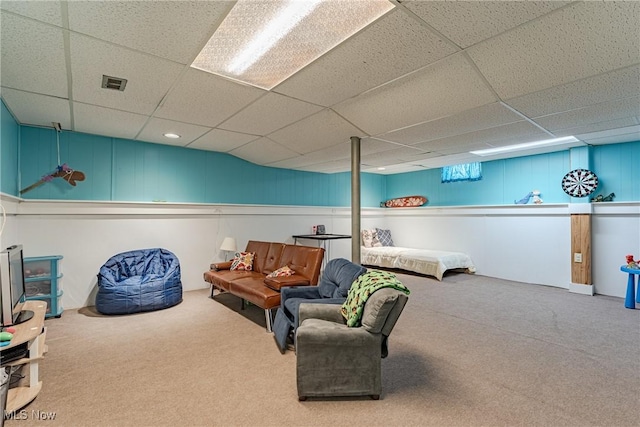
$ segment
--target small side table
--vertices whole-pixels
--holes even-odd
[[[640,274],[640,269],[635,269],[629,268],[625,266],[620,266],[620,271],[628,273],[628,278],[626,295],[625,302],[625,307],[631,309],[635,309],[635,302],[640,303],[640,281],[638,284],[638,289],[636,294],[636,280],[635,276]]]
[[[331,259],[330,252],[330,246],[326,243],[329,242],[329,244],[332,240],[345,239],[349,239],[352,237],[350,235],[328,234],[323,234],[319,235],[318,234],[314,235],[293,235],[294,240],[294,244],[297,245],[298,239],[306,239],[315,240],[319,242],[322,246],[325,251],[325,255],[323,258],[323,268],[329,259]]]

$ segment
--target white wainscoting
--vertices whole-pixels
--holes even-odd
[[[192,204],[44,201],[20,200],[1,194],[0,199],[8,214],[1,242],[3,247],[19,243],[24,244],[25,256],[63,255],[63,306],[67,309],[94,305],[98,269],[110,256],[123,251],[163,246],[180,258],[184,290],[208,287],[201,277],[210,263],[226,258],[218,249],[225,236],[235,236],[240,250],[250,240],[293,242],[292,234],[309,234],[313,224],[324,224],[328,233],[351,234],[350,208]],[[390,209],[378,208],[362,209],[361,228],[389,228],[397,246],[419,247],[467,252],[477,265],[477,274],[530,283],[568,288],[570,281],[570,227],[569,204],[555,205],[534,205],[437,208],[433,207]],[[640,203],[614,203],[594,205],[593,222],[593,279],[596,293],[624,298],[626,281],[619,268],[628,252],[640,259]],[[331,257],[351,258],[351,240],[331,241]]]

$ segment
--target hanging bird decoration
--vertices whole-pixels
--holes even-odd
[[[37,182],[19,191],[21,195],[45,183],[50,182],[55,178],[59,177],[63,179],[73,186],[76,186],[76,181],[82,181],[86,178],[83,172],[71,169],[66,163],[62,164],[60,162],[60,155],[59,134],[61,131],[60,123],[52,123],[56,131],[57,148],[58,158],[58,165],[54,171],[44,176]]]
[[[51,182],[53,178],[60,177],[66,181],[73,186],[76,186],[76,181],[83,181],[85,177],[84,173],[80,171],[76,171],[68,167],[66,163],[65,164],[59,165],[54,172],[44,176],[37,182],[31,185],[20,191],[21,195],[47,182]]]

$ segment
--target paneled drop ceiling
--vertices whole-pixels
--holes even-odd
[[[350,136],[362,137],[362,171],[377,173],[399,173],[471,161],[504,158],[515,154],[479,158],[468,151],[571,135],[581,140],[574,145],[613,143],[640,140],[640,1],[393,1],[394,9],[268,92],[189,67],[191,63],[234,5],[233,1],[29,1],[1,1],[1,96],[20,124],[50,127],[56,121],[66,130],[228,153],[259,165],[329,173],[350,170]],[[103,74],[128,80],[124,92],[101,88]],[[516,155],[549,152],[558,147],[521,152]],[[162,136],[169,131],[183,136],[176,140]]]

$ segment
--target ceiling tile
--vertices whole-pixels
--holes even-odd
[[[596,76],[583,79],[505,101],[512,107],[529,117],[537,117],[570,110],[585,106],[597,104],[601,102],[618,99],[640,94],[640,66],[636,65]]]
[[[236,151],[257,164],[329,173],[350,170],[350,136],[361,136],[361,154],[387,169],[373,173],[399,172],[475,160],[466,150],[547,138],[547,134],[528,120],[536,120],[559,136],[573,134],[585,142],[602,144],[638,140],[640,89],[640,2],[624,1],[528,2],[421,2],[391,0],[396,8],[269,92],[191,68],[189,64],[234,2],[205,1],[115,1],[85,2],[0,0],[1,61],[0,88],[2,100],[20,123],[47,126],[59,121],[64,128],[116,137],[156,138],[156,142],[224,152]],[[129,79],[125,92],[99,90],[102,74]],[[159,136],[169,124],[184,137],[174,142]],[[263,134],[269,138],[257,143]]]
[[[266,135],[270,133],[320,111],[323,107],[311,104],[281,95],[274,93],[269,93],[221,124],[218,128],[258,135]]]
[[[64,98],[68,98],[67,71],[65,61],[65,54],[62,29],[57,28],[7,13],[1,13],[0,34],[1,64],[0,81],[2,86],[17,89]]]
[[[432,158],[426,159],[416,162],[423,167],[428,169],[435,168],[440,168],[445,166],[449,166],[458,164],[476,162],[484,160],[482,157],[471,154],[467,152],[463,152],[458,154]]]
[[[218,0],[211,1],[68,1],[69,26],[71,30],[178,62],[182,64],[190,64],[197,54],[235,2]]]
[[[80,132],[129,139],[134,139],[145,123],[148,117],[143,115],[112,109],[74,102],[73,110],[74,112],[74,130]]]
[[[389,166],[385,166],[384,169],[380,169],[380,167],[374,166],[363,166],[361,169],[362,172],[379,174],[383,175],[387,175],[426,170],[423,166],[410,163],[403,163],[395,165]]]
[[[383,152],[400,148],[406,146],[383,140],[376,138],[361,138],[360,148],[361,156],[370,154]]]
[[[284,167],[297,169],[308,166],[327,163],[338,160],[349,160],[351,157],[351,151],[350,142],[344,142],[319,150],[282,161],[274,162],[270,164],[270,166],[279,167]]]
[[[299,167],[294,169],[305,171],[327,173],[333,173],[350,172],[351,168],[351,164],[350,160],[337,160],[324,163],[320,163],[312,165]]]
[[[1,93],[2,97],[10,108],[16,119],[21,124],[39,126],[52,126],[52,122],[60,123],[63,129],[71,129],[70,110],[69,101],[65,99],[5,88],[2,88]]]
[[[402,11],[394,11],[382,18],[366,29],[275,88],[275,91],[325,106],[330,106],[445,57],[455,52],[456,49]]]
[[[375,166],[385,166],[390,164],[399,163],[410,161],[417,155],[424,154],[423,151],[418,148],[410,147],[399,147],[386,151],[363,155],[361,157],[361,163],[366,165]]]
[[[62,27],[62,16],[60,3],[56,1],[0,1],[0,9],[8,11],[60,27]]]
[[[574,136],[582,134],[590,134],[590,133],[623,128],[633,126],[640,124],[640,118],[636,116],[637,117],[630,117],[587,124],[580,126],[563,129],[554,133],[559,137],[566,136]]]
[[[569,3],[568,1],[460,1],[456,2],[442,1],[408,1],[401,3],[460,47],[465,48],[548,13]]]
[[[147,115],[152,113],[175,81],[184,67],[172,62],[76,34],[71,34],[70,47],[72,58],[71,64],[73,76],[73,96],[75,101],[107,107]],[[103,75],[127,79],[127,83],[124,91],[101,88]]]
[[[198,70],[190,68],[182,76],[163,104],[154,115],[163,118],[214,127],[254,101],[266,92],[251,86],[244,85]]]
[[[272,141],[268,138],[261,138],[231,151],[230,154],[248,161],[258,164],[270,164],[284,159],[296,157],[298,154]]]
[[[516,144],[546,139],[551,138],[551,136],[527,121],[523,121],[471,132],[467,133],[416,144],[413,146],[429,152],[433,151],[445,154],[451,154],[462,151],[468,151],[471,149],[486,148],[494,146],[500,146]]]
[[[188,145],[188,148],[222,152],[227,152],[246,144],[258,138],[256,135],[250,135],[229,131],[217,129],[212,129],[212,130],[203,135]]]
[[[151,118],[136,139],[144,141],[170,145],[185,146],[197,139],[210,130],[209,128],[186,123],[176,122],[168,120],[155,118]],[[175,139],[168,138],[163,135],[166,133],[174,133],[182,136],[181,138]]]
[[[412,126],[381,135],[380,138],[387,140],[410,145],[418,143],[466,133],[516,122],[524,120],[523,117],[517,114],[499,102],[496,102],[468,110],[461,113]]]
[[[636,141],[640,141],[640,117],[637,124],[632,126],[617,128],[610,130],[589,133],[587,134],[576,134],[575,136],[588,144],[596,145],[605,144],[627,142]]]
[[[503,100],[617,69],[640,62],[640,50],[637,45],[640,38],[640,26],[637,19],[640,14],[640,2],[580,2],[522,26],[468,49],[468,53]]]
[[[340,114],[370,135],[375,135],[415,124],[455,114],[472,108],[497,101],[486,85],[462,54],[457,54],[448,57],[413,74],[335,106],[334,109]]]
[[[617,119],[640,116],[640,96],[634,96],[628,98],[604,102],[562,113],[554,114],[542,117],[536,118],[535,122],[547,129],[553,132],[559,131],[564,129],[573,128],[599,122],[607,121]]]
[[[349,141],[351,136],[358,136],[362,132],[331,110],[324,110],[269,135],[269,138],[286,147],[300,154],[310,153],[339,143]]]

